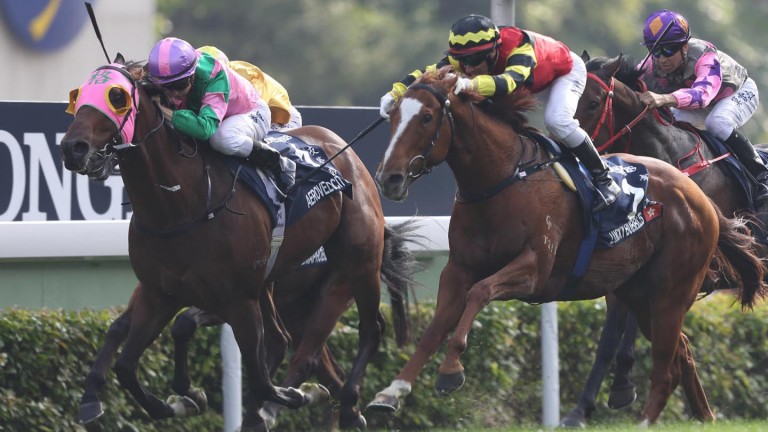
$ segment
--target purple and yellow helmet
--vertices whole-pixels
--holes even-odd
[[[155,44],[150,53],[148,64],[150,79],[157,84],[165,84],[185,78],[194,74],[195,68],[198,62],[199,55],[194,48],[187,42],[177,38],[169,37],[162,40]]]
[[[647,48],[651,48],[657,41],[659,46],[681,44],[687,42],[690,38],[690,29],[687,20],[679,13],[665,9],[663,9],[652,13],[646,20],[643,29],[643,43]],[[662,36],[663,31],[669,26],[669,30]]]

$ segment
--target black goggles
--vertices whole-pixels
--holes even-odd
[[[457,58],[458,62],[461,64],[472,67],[476,67],[488,59],[492,51],[493,50],[485,50],[463,56]]]
[[[161,85],[163,88],[174,91],[180,91],[186,89],[191,83],[191,76],[186,78],[185,78],[167,83]]]
[[[681,50],[682,46],[680,45],[674,45],[670,46],[664,46],[656,48],[651,54],[654,58],[659,58],[660,56],[669,57],[674,55]]]

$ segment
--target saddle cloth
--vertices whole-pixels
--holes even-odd
[[[310,145],[298,138],[280,132],[272,131],[267,136],[264,141],[282,154],[295,162],[297,167],[296,177],[297,183],[301,180],[305,179],[303,183],[293,190],[285,200],[285,227],[289,226],[300,219],[320,201],[340,191],[352,198],[352,184],[344,178],[332,163],[327,164],[321,169],[314,173],[311,178],[306,178],[309,173],[326,161],[328,157],[322,148],[314,145]],[[273,228],[278,225],[282,204],[273,182],[266,174],[237,157],[227,157],[227,163],[233,175],[237,175],[239,180],[254,192],[270,211]]]

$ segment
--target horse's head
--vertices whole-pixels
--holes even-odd
[[[510,138],[530,129],[524,112],[534,109],[537,103],[527,90],[521,89],[509,95],[489,100],[475,92],[454,94],[458,76],[449,65],[437,71],[430,71],[410,86],[390,114],[391,126],[391,140],[375,177],[382,194],[389,199],[401,201],[407,197],[409,186],[419,177],[430,172],[433,167],[447,160],[460,184],[459,174],[476,179],[478,183],[490,181],[483,175],[475,176],[477,169],[486,173],[505,170],[517,165],[510,155],[518,153],[509,150],[520,141]],[[478,184],[474,184],[470,189],[483,188]]]
[[[598,145],[614,139],[618,138],[615,123],[622,122],[621,126],[628,124],[633,118],[623,118],[617,121],[617,117],[636,115],[634,109],[641,111],[643,107],[635,93],[642,85],[640,78],[643,72],[635,68],[630,58],[621,54],[615,58],[603,57],[590,58],[586,51],[582,55],[587,67],[588,77],[584,91],[578,105],[575,117]],[[625,109],[620,113],[616,112],[616,106],[627,107],[634,107],[633,111]]]
[[[427,73],[418,81],[411,85],[390,113],[391,129],[391,140],[376,174],[375,179],[382,194],[390,200],[401,201],[407,198],[409,186],[419,177],[430,172],[432,167],[442,162],[447,155],[450,141],[454,136],[454,122],[451,111],[451,99],[455,97],[452,90],[456,84],[458,76],[450,69],[444,69],[440,71]]]
[[[67,111],[75,116],[61,142],[61,155],[66,169],[100,180],[107,178],[111,173],[116,162],[113,146],[123,143],[130,143],[133,139],[139,103],[138,81],[143,77],[143,68],[135,63],[126,63],[119,54],[113,63],[97,68],[79,88],[71,91]]]

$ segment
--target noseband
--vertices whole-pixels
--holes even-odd
[[[590,136],[593,141],[596,139],[604,124],[608,122],[609,138],[605,143],[597,147],[598,152],[601,153],[609,149],[617,139],[626,134],[631,134],[632,129],[647,113],[649,109],[647,105],[640,114],[633,120],[622,128],[618,134],[614,132],[614,123],[615,117],[613,107],[613,103],[615,79],[612,75],[608,84],[592,73],[587,73],[588,78],[598,83],[607,94],[605,103],[599,120]],[[631,135],[630,135],[622,152],[629,152],[631,141]]]
[[[430,173],[434,167],[438,166],[441,162],[431,166],[427,165],[427,157],[434,147],[438,139],[444,121],[446,117],[449,119],[451,134],[449,149],[453,144],[455,133],[455,126],[453,117],[450,111],[450,101],[447,96],[430,85],[421,83],[415,83],[408,88],[413,89],[419,89],[426,90],[434,96],[439,102],[441,106],[441,113],[440,120],[430,144],[421,155],[415,156],[409,163],[407,177],[415,179],[423,175]],[[413,169],[414,165],[417,161],[421,161],[421,169],[415,174]]]

